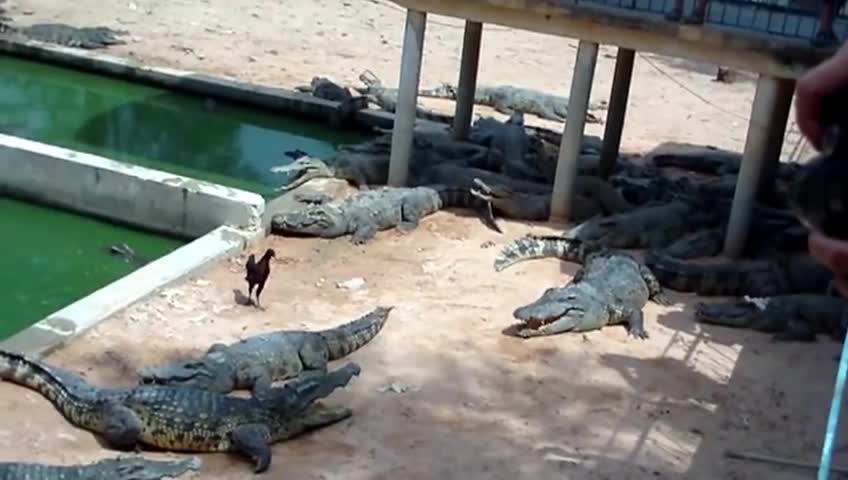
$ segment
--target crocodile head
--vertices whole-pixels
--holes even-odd
[[[347,228],[348,220],[344,212],[338,205],[329,204],[313,205],[290,212],[274,215],[272,221],[272,228],[280,232],[299,235],[332,237],[343,234]]]
[[[305,156],[299,158],[287,165],[270,168],[272,173],[279,173],[288,174],[290,178],[290,182],[288,184],[278,187],[276,191],[287,191],[292,190],[302,185],[313,178],[329,178],[333,177],[333,170],[322,160],[312,157]]]
[[[185,460],[175,461],[156,461],[137,456],[121,456],[117,458],[101,460],[97,465],[102,467],[104,472],[114,472],[115,477],[124,480],[158,480],[164,477],[175,478],[184,474],[191,470],[196,471],[201,467],[201,461],[197,456]]]
[[[575,320],[581,316],[584,309],[579,306],[580,300],[576,291],[567,287],[547,288],[537,300],[527,305],[517,308],[512,315],[522,323],[514,326],[516,336],[525,337],[550,335],[569,330],[573,327]]]

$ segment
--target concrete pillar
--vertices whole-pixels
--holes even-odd
[[[595,43],[581,40],[579,44],[573,74],[568,107],[568,112],[560,147],[553,189],[551,197],[550,220],[555,221],[569,221],[571,213],[574,187],[574,182],[577,175],[579,158],[591,90],[599,46]]]
[[[792,82],[761,74],[758,78],[741,166],[735,190],[733,202],[728,223],[724,247],[724,255],[731,257],[738,257],[742,255],[746,242],[759,183],[766,165],[779,156],[792,94]],[[780,130],[779,141],[775,144],[776,137],[775,128]]]
[[[613,81],[610,94],[610,98],[606,120],[599,166],[600,176],[606,180],[612,173],[619,155],[621,138],[625,119],[630,86],[631,82],[635,55],[635,50],[618,47],[617,55]]]
[[[471,124],[474,104],[474,95],[476,88],[483,23],[470,21],[466,21],[465,26],[460,73],[458,83],[458,87],[453,126],[453,139],[458,140],[467,140]]]
[[[398,97],[393,128],[389,170],[388,175],[388,185],[398,187],[406,186],[413,139],[413,130],[416,117],[417,101],[423,52],[426,22],[426,12],[418,11],[409,9],[407,13],[402,51],[401,66],[398,91]]]
[[[765,161],[755,197],[759,202],[768,202],[776,198],[776,182],[780,161],[781,153],[785,137],[785,133],[795,88],[795,81],[791,79],[776,79],[779,84],[772,117],[774,123],[769,126],[769,138],[765,155]]]

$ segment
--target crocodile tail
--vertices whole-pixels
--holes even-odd
[[[662,286],[681,292],[690,292],[702,295],[725,296],[742,296],[756,292],[760,286],[760,275],[771,276],[769,270],[763,270],[758,261],[757,265],[749,264],[728,263],[702,264],[675,258],[668,255],[650,251],[645,257],[645,264],[653,273]]]
[[[80,378],[71,373],[59,370],[55,371],[38,361],[21,354],[0,350],[0,380],[12,382],[29,388],[38,392],[51,402],[68,420],[77,425],[84,421],[84,417],[89,411],[90,402],[81,397],[81,392],[74,391],[67,383],[77,381],[94,391]]]
[[[317,332],[326,342],[328,350],[328,360],[333,361],[344,357],[357,350],[373,339],[382,330],[394,306],[384,307],[379,305],[378,307],[357,319],[337,327]]]
[[[465,208],[473,210],[478,214],[486,226],[499,233],[503,233],[496,221],[492,207],[490,202],[471,193],[471,189],[463,187],[443,185],[435,186],[443,208]]]
[[[586,243],[580,240],[556,236],[538,236],[530,235],[516,240],[502,249],[495,260],[494,267],[496,271],[501,271],[516,263],[529,259],[548,258],[555,258],[583,263],[587,255],[596,249],[591,247]]]

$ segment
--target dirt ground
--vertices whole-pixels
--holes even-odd
[[[385,232],[365,248],[353,246],[345,239],[332,241],[270,237],[252,251],[274,247],[280,256],[263,297],[267,312],[236,305],[234,290],[243,289],[243,258],[222,261],[201,274],[164,290],[107,321],[47,359],[105,385],[132,384],[134,368],[199,353],[211,344],[282,328],[321,328],[347,321],[381,304],[396,306],[382,334],[348,359],[362,364],[363,374],[328,400],[354,409],[351,420],[274,447],[275,460],[266,478],[329,479],[448,478],[477,479],[552,478],[587,479],[685,478],[690,479],[810,479],[812,472],[724,459],[724,449],[746,450],[815,462],[822,439],[839,345],[824,339],[815,345],[771,344],[767,335],[696,325],[690,320],[694,296],[669,292],[675,307],[646,306],[647,341],[628,340],[623,327],[525,341],[502,335],[516,307],[534,299],[547,287],[565,282],[577,267],[551,260],[526,262],[497,274],[491,263],[500,245],[538,227],[504,222],[505,236],[488,231],[476,220],[445,211],[427,218],[411,235]],[[271,85],[295,86],[318,74],[355,85],[360,71],[369,68],[391,86],[397,83],[404,13],[388,2],[320,0],[288,2],[246,0],[75,2],[9,0],[10,14],[20,23],[60,21],[80,26],[104,25],[131,30],[130,44],[109,50],[147,63],[202,71]],[[715,68],[642,53],[637,60],[622,147],[639,152],[664,141],[688,141],[739,150],[743,144],[754,83],[747,77],[731,85],[711,81]],[[19,418],[0,429],[0,460],[72,463],[116,454],[100,447],[89,433],[71,427],[44,399],[32,392],[3,383],[0,387],[0,406],[5,418]],[[567,95],[577,41],[486,25],[479,83],[515,84]],[[428,25],[422,86],[456,80],[462,36],[461,21],[432,16]],[[204,468],[195,478],[235,479],[251,476],[249,465],[236,457],[204,455]],[[609,92],[615,49],[602,45],[592,99],[604,100]],[[351,291],[337,284],[356,278],[363,278],[366,286]],[[427,103],[449,113],[449,102]],[[601,134],[603,126],[588,125],[588,133]],[[789,134],[786,145],[793,145],[798,136]]]
[[[824,340],[814,345],[770,344],[768,335],[695,325],[690,318],[694,297],[669,291],[673,307],[646,306],[647,341],[628,340],[624,327],[609,327],[596,332],[523,340],[503,335],[515,308],[536,298],[546,287],[561,284],[575,272],[577,266],[552,260],[528,261],[496,274],[491,262],[502,244],[529,231],[551,232],[550,228],[503,222],[503,237],[483,227],[478,219],[442,211],[425,219],[417,230],[405,236],[394,231],[380,233],[374,242],[360,248],[347,241],[269,237],[250,251],[273,247],[279,256],[263,296],[264,312],[235,302],[245,293],[243,266],[246,255],[222,261],[107,320],[65,348],[49,356],[47,361],[81,373],[99,385],[132,385],[135,368],[199,354],[211,344],[278,329],[319,329],[348,321],[381,304],[395,307],[384,330],[370,343],[347,358],[362,365],[362,374],[326,401],[351,407],[355,416],[344,422],[273,447],[275,460],[266,478],[326,479],[451,478],[464,479],[564,478],[575,479],[762,479],[810,478],[811,473],[723,458],[724,449],[748,450],[813,461],[818,457],[838,350],[837,343]],[[0,384],[0,411],[19,416],[19,423],[0,429],[0,460],[34,460],[73,463],[116,454],[100,448],[92,435],[71,426],[39,395],[11,384]],[[248,462],[228,455],[203,455],[204,467],[195,478],[240,479],[251,475]]]

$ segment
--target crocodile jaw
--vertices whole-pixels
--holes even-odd
[[[300,210],[275,215],[272,221],[274,227],[285,232],[316,236],[331,236],[343,234],[347,225],[342,211],[335,206],[331,205],[310,206]]]

